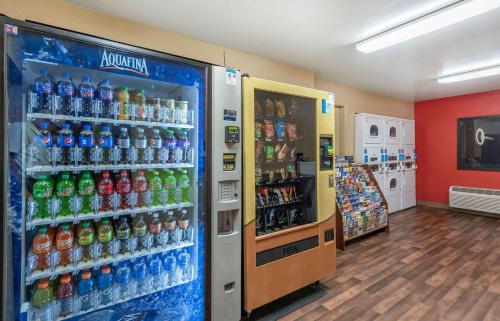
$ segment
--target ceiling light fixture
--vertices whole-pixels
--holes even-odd
[[[500,0],[462,0],[440,9],[383,32],[355,44],[357,50],[365,53],[369,53],[400,43],[451,25],[467,19],[471,18],[500,7]]]
[[[493,65],[477,69],[465,71],[453,74],[445,75],[438,77],[437,81],[440,83],[449,83],[468,80],[473,79],[491,76],[500,75],[500,65]]]

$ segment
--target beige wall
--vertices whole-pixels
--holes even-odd
[[[308,87],[331,91],[336,94],[336,104],[345,106],[345,126],[344,141],[346,154],[350,155],[354,154],[354,113],[363,112],[394,116],[405,118],[413,118],[413,103],[407,102],[359,90],[355,88],[322,80],[316,78],[314,72],[294,66],[236,50],[220,46],[160,29],[99,13],[57,0],[0,0],[0,13],[17,19],[34,21],[130,44],[220,65],[224,65],[224,53],[227,65],[238,69],[253,76]]]
[[[30,20],[67,29],[98,36],[109,39],[203,61],[219,65],[224,65],[224,52],[226,56],[226,64],[252,76],[280,81],[308,87],[314,87],[314,73],[304,69],[239,51],[209,43],[156,28],[103,14],[68,3],[57,0],[0,0],[0,12],[10,17],[22,20]]]
[[[355,113],[367,113],[411,119],[414,119],[414,107],[413,102],[409,102],[357,89],[348,86],[319,79],[315,80],[315,88],[328,91],[335,93],[335,105],[344,107],[344,133],[337,134],[343,134],[344,154],[354,156]]]

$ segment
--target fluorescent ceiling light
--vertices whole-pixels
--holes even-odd
[[[468,80],[473,79],[491,76],[500,75],[500,65],[495,65],[477,69],[471,70],[453,74],[440,76],[437,80],[440,83],[449,83]]]
[[[364,53],[369,53],[400,43],[451,25],[467,19],[471,18],[500,7],[500,0],[463,0],[425,15],[371,37],[360,42],[356,43],[356,49]]]

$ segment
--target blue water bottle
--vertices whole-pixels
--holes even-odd
[[[166,274],[167,274],[167,281],[168,285],[175,284],[176,279],[175,278],[175,273],[177,262],[175,255],[173,253],[169,253],[164,259],[163,264],[164,269]]]
[[[162,263],[158,256],[154,256],[149,263],[149,272],[151,276],[151,285],[152,289],[158,290],[158,289],[162,288],[163,284],[161,276]]]
[[[113,277],[109,266],[103,266],[97,280],[97,287],[99,291],[100,301],[100,305],[107,305],[113,302]]]
[[[143,260],[140,260],[135,264],[134,269],[134,276],[135,280],[137,283],[137,292],[141,294],[145,293],[149,291],[147,279],[146,280],[147,272],[147,267]]]
[[[130,278],[130,269],[126,263],[121,263],[118,267],[116,274],[115,281],[118,287],[118,291],[119,299],[123,299],[127,298],[130,294],[129,288]]]

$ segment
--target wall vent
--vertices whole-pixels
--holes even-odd
[[[492,189],[474,188],[454,186],[451,186],[449,190],[449,207],[454,208],[470,210],[495,214],[500,215],[500,190]]]

